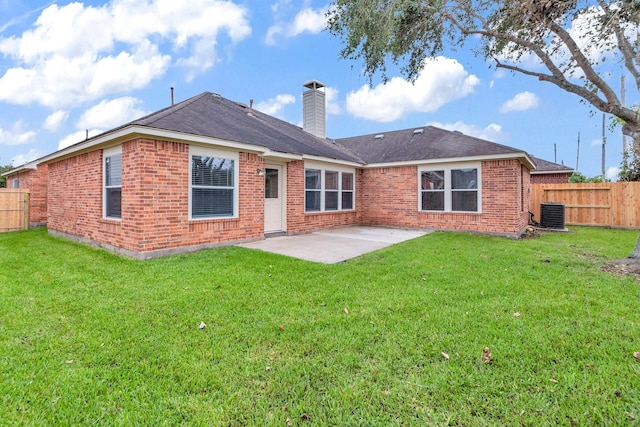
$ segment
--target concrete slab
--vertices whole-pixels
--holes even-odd
[[[358,226],[319,231],[302,235],[273,237],[268,239],[237,245],[241,247],[261,250],[315,262],[330,264],[341,262],[394,244],[429,234],[433,230],[414,230]]]

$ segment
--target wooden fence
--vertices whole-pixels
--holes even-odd
[[[548,184],[531,184],[531,204],[530,208],[534,215],[536,221],[540,222],[540,203],[561,203],[565,205],[565,223],[571,225],[582,225],[630,228],[640,228],[640,182],[618,182],[614,183]]]
[[[2,188],[0,191],[0,232],[6,232],[27,229],[29,228],[29,191],[22,189],[8,189]]]

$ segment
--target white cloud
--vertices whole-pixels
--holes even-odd
[[[92,128],[109,129],[131,121],[148,114],[143,110],[136,107],[142,102],[139,99],[131,97],[122,97],[108,101],[104,100],[90,108],[82,114],[76,125],[78,129],[87,129]]]
[[[163,0],[134,1],[130,0],[112,0],[102,6],[94,7],[75,2],[64,6],[52,5],[43,10],[31,29],[19,35],[6,38],[0,37],[0,54],[9,59],[6,73],[0,77],[0,101],[22,104],[36,103],[55,108],[65,107],[96,99],[102,96],[142,88],[165,73],[172,62],[185,68],[187,80],[210,68],[219,60],[217,54],[219,36],[224,33],[233,44],[245,38],[251,33],[245,8],[228,1],[210,0],[192,0],[188,2],[175,2]],[[161,51],[166,43],[174,47],[170,55]]]
[[[398,119],[411,112],[431,112],[454,100],[465,97],[473,92],[474,88],[481,81],[474,75],[470,75],[458,61],[443,57],[438,57],[426,60],[422,70],[413,84],[399,77],[395,77],[385,84],[379,85],[372,89],[366,85],[362,86],[358,91],[347,93],[347,111],[354,116],[381,122],[390,122]]]
[[[535,108],[539,105],[539,100],[535,94],[527,91],[516,94],[512,99],[507,101],[500,107],[499,111],[502,113],[506,113],[514,111],[523,111]]]
[[[88,136],[86,130],[79,130],[73,133],[68,135],[59,141],[58,150],[63,149],[80,142],[84,141],[88,138],[95,136],[104,132],[98,129],[92,129],[88,131]]]
[[[480,128],[475,125],[462,122],[461,120],[453,123],[430,122],[426,125],[443,129],[453,131],[459,131],[464,134],[487,140],[496,142],[500,142],[504,137],[501,126],[497,124],[493,123],[490,124],[484,128]]]
[[[69,115],[67,111],[62,110],[58,110],[46,117],[43,127],[50,132],[54,132],[59,129],[62,124],[66,121]]]
[[[13,146],[22,145],[32,143],[35,139],[37,132],[29,130],[24,130],[24,125],[20,120],[12,126],[10,130],[0,128],[0,145],[4,145]]]
[[[326,14],[329,8],[328,6],[318,9],[314,9],[310,7],[306,7],[297,13],[291,22],[280,22],[273,25],[267,30],[265,41],[268,45],[275,45],[280,37],[290,38],[306,32],[313,34],[317,34],[326,28]],[[276,7],[272,9],[276,11],[281,7]]]
[[[255,105],[255,109],[259,111],[272,116],[279,117],[283,109],[286,105],[296,103],[296,97],[290,94],[279,94],[275,98],[271,98],[266,101],[260,102]]]
[[[613,166],[608,168],[605,175],[608,180],[613,181],[617,181],[620,172],[620,168],[618,167]]]
[[[338,102],[339,89],[330,87],[325,87],[325,91],[326,109],[327,114],[337,115],[341,114],[341,108]]]
[[[20,166],[37,159],[41,156],[40,152],[35,148],[31,148],[27,153],[23,154],[19,154],[15,156],[11,159],[11,164],[15,167]]]

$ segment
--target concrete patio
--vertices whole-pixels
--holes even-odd
[[[315,262],[330,264],[341,262],[377,250],[431,233],[434,230],[416,230],[360,226],[349,227],[326,230],[301,235],[272,237],[267,239],[238,245],[242,247],[261,250]]]

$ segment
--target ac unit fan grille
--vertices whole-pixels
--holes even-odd
[[[540,224],[542,228],[565,229],[565,205],[556,203],[541,203],[541,217]]]

